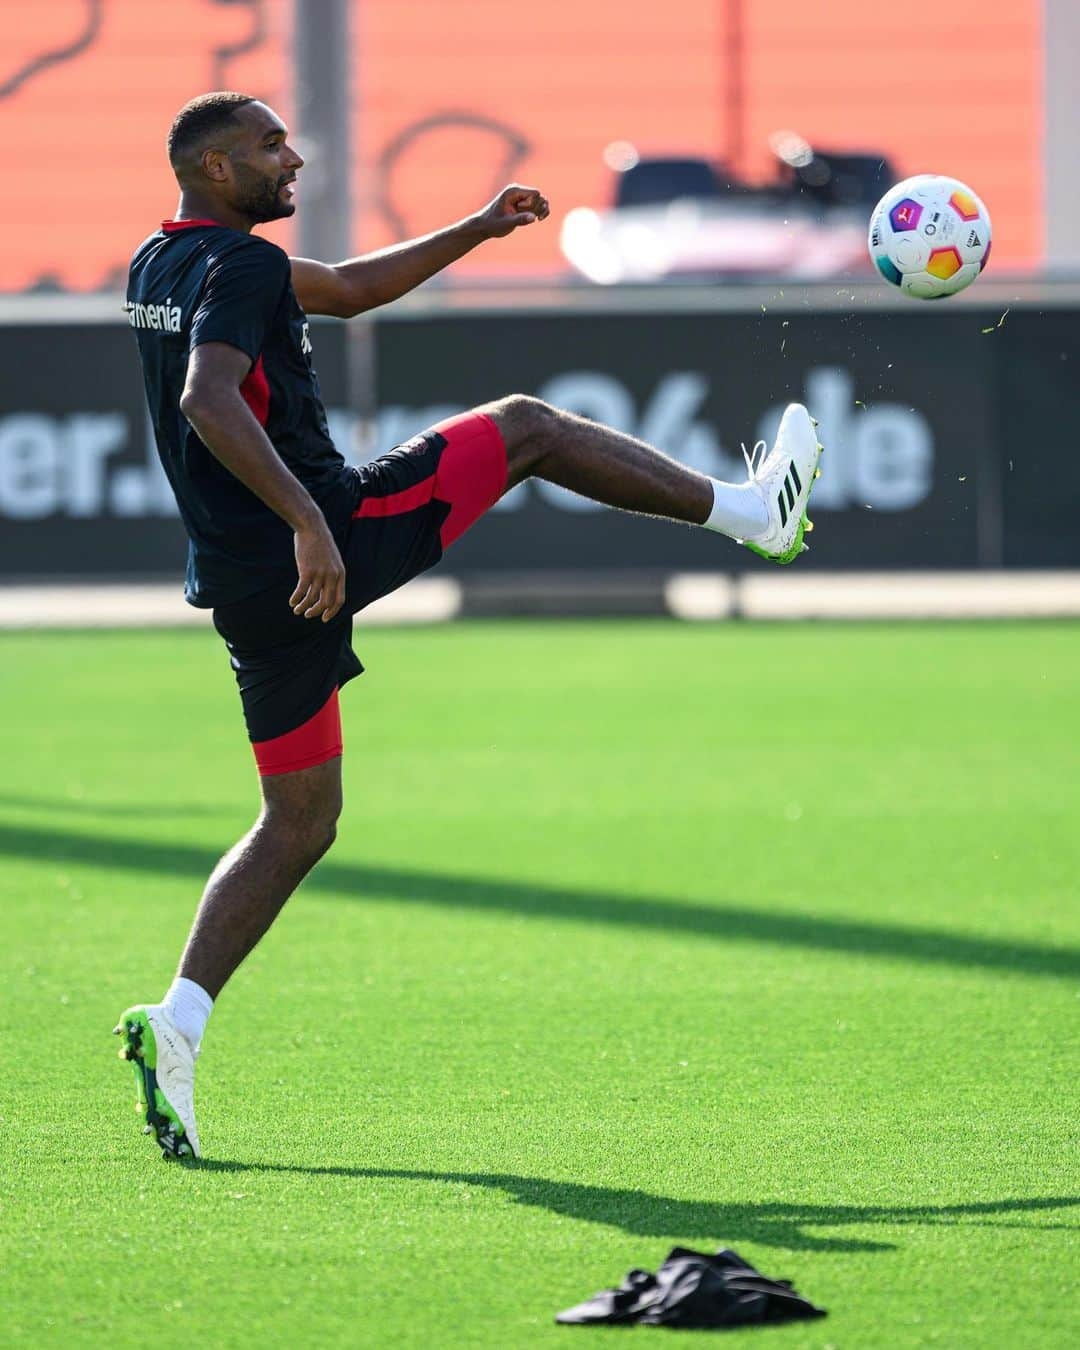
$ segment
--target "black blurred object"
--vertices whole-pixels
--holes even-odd
[[[698,199],[709,200],[723,197],[726,192],[741,189],[742,185],[733,185],[731,173],[722,165],[716,165],[699,157],[654,157],[642,158],[616,174],[614,206],[621,208],[663,205],[677,200]]]
[[[619,1289],[602,1291],[584,1302],[555,1316],[556,1323],[582,1325],[621,1324],[659,1325],[682,1329],[720,1329],[823,1317],[826,1313],[795,1292],[790,1282],[769,1280],[730,1249],[722,1249],[713,1256],[678,1246],[671,1251],[655,1276],[639,1268],[629,1272]]]
[[[858,207],[870,211],[887,189],[897,181],[897,172],[889,159],[880,153],[859,154],[817,150],[800,140],[798,153],[787,156],[777,153],[777,174],[772,182],[754,186],[737,178],[728,166],[694,156],[646,156],[616,174],[614,188],[614,207],[619,208],[658,206],[681,200],[758,202],[782,208],[800,200],[819,208]]]
[[[896,172],[887,157],[876,154],[841,154],[815,150],[808,162],[786,166],[787,171],[786,186],[797,195],[804,195],[823,207],[863,207],[870,212],[887,189],[897,181]]]

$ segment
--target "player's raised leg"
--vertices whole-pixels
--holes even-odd
[[[563,411],[528,396],[514,395],[475,410],[496,422],[507,451],[508,489],[530,476],[540,477],[600,502],[629,511],[661,516],[710,528],[732,538],[772,561],[789,564],[805,547],[802,534],[812,528],[805,511],[821,453],[813,419],[800,403],[787,406],[772,450],[766,454],[763,441],[746,458],[749,479],[740,485],[723,482],[684,466],[645,443],[613,429]]]
[[[341,753],[325,762],[293,772],[265,773],[262,779],[262,809],[252,829],[222,858],[208,881],[173,984],[160,1004],[136,1005],[123,1013],[115,1030],[122,1039],[121,1057],[134,1065],[138,1094],[136,1107],[145,1117],[144,1133],[153,1134],[166,1157],[200,1156],[194,1108],[194,1068],[202,1035],[215,998],[235,970],[264,935],[293,891],[333,842],[341,806]]]

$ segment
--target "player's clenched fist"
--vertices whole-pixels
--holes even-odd
[[[535,188],[512,183],[502,190],[478,215],[477,219],[490,237],[505,236],[520,226],[531,224],[547,218],[550,210],[548,200]]]
[[[298,573],[298,583],[290,599],[293,612],[306,618],[320,618],[326,623],[341,609],[345,599],[345,570],[338,548],[324,521],[295,532],[295,555]]]

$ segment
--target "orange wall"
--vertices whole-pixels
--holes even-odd
[[[132,248],[176,207],[177,191],[164,153],[165,136],[174,113],[186,100],[210,86],[214,48],[241,40],[251,25],[246,11],[193,0],[105,0],[102,29],[94,45],[80,57],[45,70],[0,103],[0,142],[7,150],[2,209],[3,247],[0,251],[0,290],[20,290],[51,274],[75,288],[96,288],[123,280]],[[82,31],[88,7],[84,0],[3,0],[4,42],[0,63],[0,83],[6,82],[32,56],[71,42]],[[268,7],[274,29],[257,60],[239,58],[230,67],[231,82],[277,100],[285,84],[281,25],[289,7],[278,1]]]
[[[466,275],[559,270],[558,221],[571,206],[603,202],[610,180],[600,156],[609,142],[626,138],[645,150],[725,154],[730,130],[726,102],[727,0],[673,0],[647,5],[620,0],[550,0],[531,8],[496,0],[357,0],[354,10],[356,62],[355,247],[374,247],[393,238],[377,203],[379,182],[372,166],[397,132],[424,117],[466,111],[492,118],[529,144],[513,175],[543,187],[553,201],[554,220],[481,251],[458,266]],[[907,173],[939,169],[968,180],[988,202],[995,221],[995,266],[1027,267],[1040,260],[1042,243],[1040,0],[971,7],[919,0],[878,9],[862,0],[743,0],[745,170],[760,178],[769,174],[768,133],[786,127],[838,149],[881,148]],[[175,189],[164,158],[163,137],[176,107],[210,85],[213,48],[242,38],[251,24],[247,8],[204,0],[106,0],[102,32],[90,52],[35,77],[0,105],[0,128],[7,151],[0,289],[21,289],[50,274],[75,287],[96,288],[122,277],[132,246],[175,206]],[[489,130],[454,127],[427,135],[400,158],[386,190],[412,233],[432,228],[479,205],[502,177],[507,141]],[[4,0],[5,38],[0,84],[35,53],[71,41],[86,20],[86,0]],[[287,47],[290,0],[265,0],[271,34],[258,53],[232,62],[227,83],[266,97],[290,116]],[[288,245],[291,227],[275,226],[269,233]]]
[[[883,148],[893,156],[901,173],[942,172],[969,182],[986,201],[993,220],[995,269],[1038,260],[1043,248],[1041,0],[1011,0],[1004,4],[948,4],[938,0],[909,0],[879,7],[861,0],[821,0],[816,4],[791,4],[783,0],[746,0],[748,36],[749,139],[756,148],[754,167],[761,167],[766,136],[774,127],[796,127],[808,138],[837,146]]]

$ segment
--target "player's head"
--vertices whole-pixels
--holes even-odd
[[[268,106],[250,96],[234,92],[213,92],[192,99],[176,114],[166,141],[170,161],[181,188],[218,200],[254,224],[292,215],[295,210],[288,185],[304,162],[287,142],[287,128]]]

